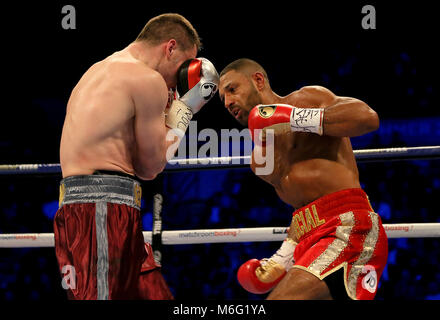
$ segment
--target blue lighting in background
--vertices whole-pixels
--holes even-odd
[[[48,202],[47,202],[43,204],[42,209],[43,212],[46,217],[51,220],[53,219],[58,209],[59,202],[56,200]]]
[[[153,222],[153,216],[151,212],[147,212],[143,215],[142,220],[142,224],[143,230],[152,230]]]
[[[368,147],[371,145],[379,145],[383,146],[392,145],[396,147],[405,146],[401,144],[403,143],[407,146],[419,146],[438,145],[440,141],[440,117],[436,117],[433,118],[399,119],[385,119],[380,121],[380,126],[378,130],[362,136],[351,138],[351,141],[354,148],[359,148]],[[396,141],[397,138],[400,141]]]
[[[392,213],[391,207],[389,203],[384,201],[381,201],[379,204],[377,211],[382,218],[387,220],[391,219],[391,211]]]
[[[440,292],[439,294],[435,294],[429,295],[424,298],[427,300],[440,300]]]
[[[220,222],[220,208],[217,206],[213,206],[211,210],[211,213],[209,221],[214,224]]]

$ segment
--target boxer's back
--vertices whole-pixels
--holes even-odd
[[[91,174],[97,169],[122,171],[133,174],[133,152],[135,148],[134,125],[134,106],[130,92],[129,78],[133,76],[133,70],[137,68],[146,68],[137,61],[124,52],[118,52],[91,66],[82,77],[71,93],[68,103],[61,141],[60,150],[60,158],[63,177],[74,175]]]

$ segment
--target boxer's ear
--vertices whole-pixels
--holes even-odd
[[[166,55],[168,58],[171,57],[171,56],[177,48],[177,41],[174,39],[170,39],[167,43],[165,48],[166,52]]]
[[[265,87],[266,85],[266,81],[264,76],[263,73],[259,72],[254,72],[251,77],[255,86],[258,91],[262,91]]]

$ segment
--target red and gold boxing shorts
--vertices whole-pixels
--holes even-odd
[[[365,193],[362,189],[355,189],[347,189],[326,195],[297,210],[293,214],[293,226],[298,237],[299,241],[294,253],[295,263],[293,267],[307,271],[322,280],[339,269],[344,268],[344,283],[347,294],[353,300],[372,300],[376,294],[379,280],[387,262],[388,250],[388,240],[379,215],[374,212]]]

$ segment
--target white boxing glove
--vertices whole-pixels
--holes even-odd
[[[207,58],[198,58],[185,61],[178,70],[177,92],[179,93],[180,98],[179,100],[189,107],[194,114],[198,112],[215,94],[218,90],[219,76],[213,64]]]
[[[219,76],[213,64],[207,58],[196,58],[185,61],[178,70],[177,91],[177,99],[173,101],[166,115],[166,125],[170,128],[180,130],[179,136],[183,135],[189,125],[190,121],[195,113],[196,113],[214,96],[218,89]]]

